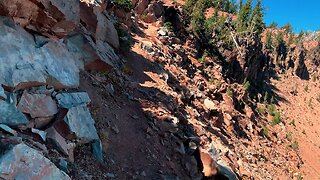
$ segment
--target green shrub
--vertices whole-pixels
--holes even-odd
[[[316,82],[317,78],[316,74],[313,74],[312,77],[312,81],[315,82]]]
[[[249,81],[245,81],[244,86],[245,90],[248,91],[250,87],[250,82]]]
[[[304,91],[307,92],[308,92],[309,88],[308,90],[308,86],[307,84],[304,88]]]
[[[268,127],[266,126],[265,125],[262,129],[263,135],[266,137],[268,137],[269,131]]]
[[[268,107],[269,113],[271,116],[275,116],[276,110],[276,109],[275,105],[271,105]]]
[[[293,150],[297,151],[299,149],[299,145],[297,141],[294,141],[290,146]]]
[[[133,7],[131,0],[113,0],[112,3],[117,7],[126,11],[126,12],[130,12]]]
[[[233,92],[231,88],[229,86],[226,91],[226,92],[231,98],[233,96]]]
[[[258,108],[257,110],[259,114],[264,114],[265,113],[265,109],[263,108]]]
[[[173,31],[174,30],[173,25],[170,21],[168,21],[164,23],[164,27],[166,27],[168,31]]]
[[[275,116],[274,114],[272,121],[272,125],[276,125],[280,123],[281,121],[281,117],[280,112],[275,112]]]

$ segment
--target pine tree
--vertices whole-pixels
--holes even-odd
[[[252,6],[253,0],[247,0],[245,4],[242,5],[242,1],[240,1],[240,8],[238,13],[238,17],[237,28],[238,32],[242,32],[247,30],[249,23],[250,19],[251,21],[252,10]]]
[[[265,24],[263,20],[263,16],[264,14],[262,4],[262,0],[258,0],[258,1],[255,7],[252,12],[251,20],[251,24],[255,27],[252,29],[260,35],[263,31],[265,28]]]
[[[273,39],[272,38],[272,34],[269,30],[266,35],[266,48],[270,50],[272,49]]]
[[[287,41],[287,46],[289,46],[294,43],[294,36],[295,36],[294,32],[292,32],[289,34],[288,43]]]
[[[193,11],[191,15],[191,23],[192,29],[196,34],[201,35],[204,29],[204,25],[205,21],[204,11],[206,7],[205,0],[198,0],[194,6]]]
[[[293,29],[291,24],[289,23],[288,23],[281,28],[284,28],[286,33],[288,34],[292,32],[292,28]]]
[[[267,27],[272,28],[277,28],[278,26],[279,25],[275,22],[273,22]]]

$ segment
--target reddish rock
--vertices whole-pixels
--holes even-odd
[[[244,109],[247,117],[248,118],[252,120],[254,117],[254,113],[252,109],[250,109],[252,108],[247,105],[246,104]]]
[[[66,155],[68,155],[70,159],[73,159],[73,148],[74,148],[72,144],[67,143],[66,139],[61,136],[55,129],[56,128],[52,127],[46,130],[47,134],[47,139],[53,143],[59,151]]]
[[[53,119],[53,117],[42,117],[38,118],[35,118],[34,121],[34,127],[39,129],[42,128],[43,128],[50,123]]]
[[[19,102],[18,106],[17,106],[20,111],[24,113],[30,114],[32,118],[45,117],[49,117],[54,115],[58,112],[56,103],[50,96],[43,94],[30,94],[26,91],[25,90]]]
[[[41,179],[50,179],[69,180],[71,179],[67,174],[57,168],[50,160],[45,157],[38,151],[24,144],[18,144],[7,150],[0,158],[0,179],[36,179],[34,180]]]
[[[217,175],[218,171],[216,162],[213,159],[208,152],[207,152],[203,150],[201,150],[200,155],[201,160],[203,167],[203,171],[201,172],[203,172],[205,177],[210,177],[216,175]]]
[[[211,110],[217,110],[218,108],[217,104],[211,100],[207,98],[207,99],[204,100],[204,105],[206,109]]]

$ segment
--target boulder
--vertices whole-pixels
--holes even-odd
[[[23,113],[22,113],[12,104],[10,104],[4,101],[0,100],[0,124],[5,124],[11,126],[25,125],[29,122],[26,117],[25,117]]]
[[[34,126],[35,128],[39,128],[39,129],[43,128],[50,123],[53,119],[53,117],[42,117],[40,118],[35,118],[34,121]]]
[[[209,177],[217,175],[218,171],[217,166],[218,166],[209,153],[205,151],[201,150],[200,154],[200,158],[203,166],[203,172],[205,177]]]
[[[68,48],[68,49],[78,61],[76,61],[76,65],[81,69],[89,70],[102,71],[108,71],[112,68],[113,64],[111,59],[103,59],[103,57],[100,57],[98,52],[92,47],[86,37],[80,34],[76,34],[72,36],[67,37],[66,44]],[[113,51],[111,48],[109,51]]]
[[[56,131],[54,127],[50,127],[50,128],[46,130],[47,134],[47,137],[48,141],[52,142],[55,147],[61,152],[65,155],[69,155],[69,147],[68,143],[67,143],[65,138],[64,138]]]
[[[71,132],[75,133],[75,134],[80,141],[81,142],[86,143],[90,142],[94,140],[100,140],[95,127],[95,122],[92,118],[90,112],[86,106],[87,105],[81,105],[79,106],[70,108],[64,120],[67,124]]]
[[[111,46],[118,49],[119,47],[119,39],[117,31],[115,28],[110,16],[104,13],[96,13],[97,21],[97,26],[95,34],[95,38],[97,41],[99,40],[108,42]]]
[[[1,55],[0,60],[1,65],[0,68],[0,84],[18,89],[24,89],[30,87],[48,84],[53,85],[56,89],[67,88],[74,88],[79,86],[79,70],[75,64],[75,60],[61,41],[53,40],[50,41],[39,48],[36,48],[36,44],[32,35],[27,32],[21,27],[17,25],[10,19],[6,17],[0,17],[0,51]]]
[[[0,178],[3,179],[56,179],[67,180],[71,179],[67,174],[57,168],[50,160],[45,157],[38,151],[24,144],[19,144],[14,146],[5,152],[5,154],[0,157]]]
[[[55,115],[58,111],[56,103],[50,96],[43,94],[30,94],[26,91],[25,90],[18,104],[17,108],[22,112],[28,114],[30,114],[32,118],[50,117],[51,116]]]
[[[217,107],[216,103],[211,100],[207,98],[204,100],[204,105],[206,109],[211,110],[218,110],[218,105]]]
[[[80,14],[79,1],[75,1],[53,0],[27,0],[23,1],[19,0],[2,0],[0,3],[0,15],[5,16],[9,16],[13,17],[14,21],[27,29],[38,32],[44,35],[49,36],[55,35],[61,37],[66,36],[69,32],[73,31],[80,20]]]
[[[57,94],[55,98],[56,98],[60,107],[67,108],[67,109],[81,105],[85,105],[91,102],[89,95],[85,92],[74,92],[72,93],[61,93]]]

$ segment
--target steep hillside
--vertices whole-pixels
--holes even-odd
[[[262,6],[243,5],[252,12],[247,19],[243,18],[246,13],[245,8],[239,8],[234,4],[224,4],[219,1],[190,0],[186,1],[121,0],[109,1],[86,0],[74,1],[52,0],[2,0],[0,7],[0,179],[199,179],[318,179],[320,175],[317,171],[320,167],[318,107],[320,100],[319,71],[320,45],[305,35],[296,41],[290,41],[290,35],[282,29],[266,29],[262,19]]]

